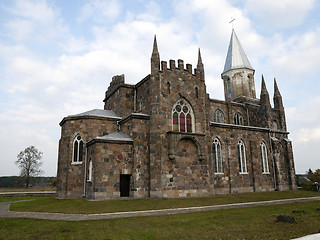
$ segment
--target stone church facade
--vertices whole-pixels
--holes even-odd
[[[82,113],[65,117],[60,123],[61,129],[61,138],[59,142],[57,198],[111,199],[125,197],[139,198],[154,197],[166,198],[208,196],[219,194],[296,189],[294,164],[291,140],[288,139],[283,101],[275,80],[274,85],[273,108],[270,103],[270,97],[262,76],[260,99],[256,98],[254,75],[254,71],[233,29],[231,37],[224,70],[221,75],[225,91],[225,101],[211,99],[206,91],[204,67],[199,50],[197,67],[193,70],[190,64],[184,65],[183,60],[165,62],[160,60],[156,38],[154,40],[151,62],[151,73],[135,85],[127,84],[124,75],[114,76],[105,94],[104,109],[96,109]]]

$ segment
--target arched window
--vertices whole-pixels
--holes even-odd
[[[234,121],[235,125],[244,125],[244,122],[242,114],[240,114],[239,112],[235,114],[234,117]]]
[[[81,163],[83,158],[83,141],[80,135],[79,135],[74,139],[73,146],[73,157],[72,162],[75,163]]]
[[[214,170],[215,173],[223,173],[222,166],[222,161],[221,148],[221,144],[218,138],[215,138],[213,142],[212,150],[213,152]]]
[[[273,120],[275,121],[272,121],[272,129],[274,130],[278,130],[278,126],[277,121]]]
[[[191,107],[186,100],[182,99],[181,99],[177,101],[177,103],[173,106],[172,113],[172,129],[173,131],[184,132],[194,132],[194,118],[193,111]]]
[[[219,123],[224,123],[224,116],[223,112],[219,109],[218,109],[216,110],[215,110],[213,118],[213,121]]]
[[[268,159],[267,156],[267,148],[265,143],[263,142],[261,142],[260,147],[261,164],[262,166],[262,173],[269,173]]]
[[[245,146],[242,140],[239,140],[238,143],[238,152],[239,168],[239,172],[242,173],[247,173],[246,161]]]
[[[167,82],[167,91],[169,95],[171,91],[171,87],[170,82]]]
[[[93,168],[92,164],[92,160],[91,157],[89,161],[88,172],[88,180],[86,180],[91,182],[92,180],[92,168]]]

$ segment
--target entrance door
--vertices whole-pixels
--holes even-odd
[[[120,174],[120,197],[129,197],[130,187],[130,179],[131,175],[129,174]]]

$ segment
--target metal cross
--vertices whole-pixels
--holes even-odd
[[[231,22],[230,20],[229,24],[232,23],[232,29],[234,29],[234,27],[233,23],[235,20],[235,18],[231,17]]]

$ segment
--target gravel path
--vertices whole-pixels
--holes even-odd
[[[38,219],[57,220],[72,221],[95,220],[105,219],[124,218],[129,217],[152,216],[168,215],[179,214],[197,212],[215,210],[226,209],[239,208],[261,206],[266,206],[299,202],[303,202],[314,201],[320,200],[320,197],[306,197],[308,198],[303,198],[287,199],[267,201],[254,202],[240,203],[219,205],[209,206],[193,207],[181,208],[170,209],[152,210],[139,211],[123,212],[107,213],[95,214],[68,214],[58,213],[36,212],[15,212],[9,211],[9,209],[11,202],[0,203],[0,217],[13,218],[29,218]]]

